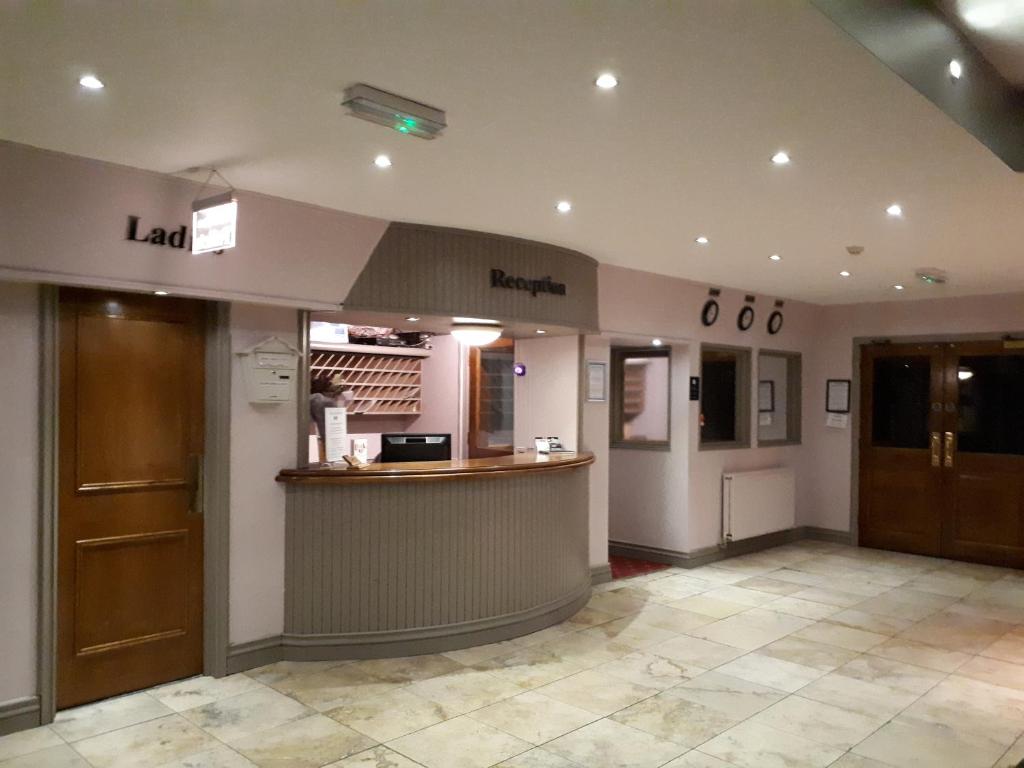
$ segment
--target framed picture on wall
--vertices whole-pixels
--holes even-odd
[[[587,361],[587,402],[606,402],[608,398],[608,394],[607,363],[600,361]]]
[[[758,381],[758,413],[771,413],[775,411],[774,381],[770,380]]]
[[[850,413],[850,398],[851,380],[847,379],[828,379],[826,387],[826,411],[829,413]]]

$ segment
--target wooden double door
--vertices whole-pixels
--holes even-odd
[[[937,344],[885,344],[866,346],[862,349],[859,522],[861,545],[1005,566],[1024,567],[1024,350],[1020,342],[981,341]]]
[[[61,289],[59,319],[59,371],[57,637],[57,707],[63,708],[201,673],[202,669],[203,569],[202,466],[204,427],[204,304],[177,298]]]

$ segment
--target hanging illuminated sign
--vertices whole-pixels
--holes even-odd
[[[192,231],[192,254],[199,254],[225,250],[236,246],[237,218],[238,205],[232,189],[230,191],[193,202]]]

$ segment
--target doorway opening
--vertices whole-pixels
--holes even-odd
[[[1012,341],[974,341],[958,343],[864,345],[861,354],[861,407],[859,501],[859,531],[861,545],[1010,567],[1024,567],[1024,398],[1024,344]]]

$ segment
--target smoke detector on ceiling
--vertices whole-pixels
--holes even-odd
[[[444,111],[365,84],[357,84],[345,89],[342,105],[348,108],[351,115],[392,129],[399,133],[426,139],[435,139],[446,127],[446,116]]]
[[[941,285],[947,283],[948,279],[948,274],[943,270],[932,267],[919,268],[915,273],[918,279],[929,285]]]
[[[846,248],[847,253],[851,255],[859,255],[863,253],[865,247],[858,245],[847,245]]]

